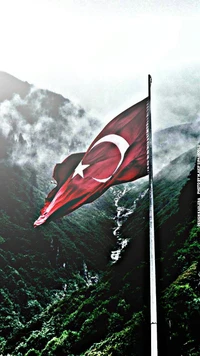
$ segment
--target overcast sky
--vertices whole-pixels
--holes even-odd
[[[40,88],[48,89],[61,94],[75,102],[80,104],[90,113],[107,122],[124,109],[147,96],[147,74],[151,74],[153,79],[152,90],[152,114],[154,130],[172,125],[198,119],[200,112],[199,96],[200,92],[200,46],[199,42],[200,30],[200,2],[196,0],[168,1],[160,5],[160,1],[143,1],[125,0],[121,1],[69,0],[0,0],[0,40],[1,46],[0,69],[9,73]]]

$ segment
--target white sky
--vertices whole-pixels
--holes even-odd
[[[167,1],[160,6],[160,1],[143,1],[125,0],[121,1],[69,0],[0,0],[0,69],[41,88],[52,90],[82,105],[86,110],[99,117],[109,120],[124,109],[147,96],[147,76],[149,72],[153,76],[152,95],[152,110],[155,114],[154,128],[169,126],[179,121],[161,123],[156,110],[157,104],[157,93],[164,83],[166,73],[168,82],[174,83],[174,74],[182,68],[194,68],[200,61],[200,2],[195,0],[181,1]]]

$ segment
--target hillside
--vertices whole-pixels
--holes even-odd
[[[28,326],[28,335],[34,335],[35,325],[42,327],[45,316],[47,324],[51,309],[53,313],[50,319],[58,318],[54,301],[59,305],[65,303],[69,304],[70,310],[65,312],[62,317],[69,314],[75,310],[82,310],[83,305],[88,305],[87,309],[93,319],[102,315],[103,326],[106,319],[108,323],[103,335],[97,331],[89,339],[85,327],[80,327],[88,318],[89,314],[85,313],[80,319],[76,314],[76,328],[72,322],[70,329],[74,332],[82,329],[82,334],[76,335],[80,340],[74,354],[78,354],[90,347],[94,342],[111,336],[108,331],[122,331],[124,327],[127,332],[135,333],[135,320],[139,320],[140,329],[140,338],[148,334],[148,243],[148,223],[144,225],[144,218],[147,223],[148,206],[147,194],[138,203],[135,212],[128,219],[122,230],[122,236],[132,238],[127,248],[124,252],[119,263],[109,267],[109,252],[115,242],[112,233],[114,209],[108,207],[113,205],[113,192],[110,191],[95,203],[81,208],[59,222],[51,223],[46,228],[36,229],[32,228],[33,217],[31,212],[34,207],[40,204],[41,194],[34,180],[33,172],[16,167],[9,169],[5,167],[0,172],[6,172],[7,179],[1,179],[2,185],[1,196],[3,200],[3,212],[1,220],[1,269],[3,293],[1,297],[3,314],[2,319],[2,338],[7,337],[10,333],[5,350],[15,355],[22,355],[34,346],[37,342],[35,335],[33,344],[27,340],[27,347],[21,345],[21,335],[26,335]],[[175,179],[170,189],[170,200],[167,205],[169,209],[163,215],[157,234],[167,225],[171,224],[171,231],[168,235],[168,240],[163,239],[164,233],[162,232],[160,242],[163,246],[158,252],[157,260],[162,261],[162,271],[167,276],[162,283],[163,273],[159,276],[161,283],[161,291],[175,279],[181,271],[179,265],[174,267],[178,252],[186,244],[184,226],[187,231],[194,228],[193,214],[187,221],[180,211],[180,193],[187,182],[187,176],[182,174],[179,181]],[[155,189],[156,199],[160,200],[160,194],[168,193],[168,181],[160,178],[167,175],[161,171],[155,181]],[[177,168],[182,161],[191,162],[185,172],[186,174],[194,161],[195,154],[194,150],[179,157],[167,167],[167,171]],[[100,282],[88,289],[87,284],[89,280],[84,272],[83,260],[88,266],[91,276],[100,278]],[[44,338],[46,347],[51,335],[57,335],[67,327],[68,323],[60,321],[61,326],[56,333],[54,326]],[[199,255],[195,254],[195,258],[191,257],[190,263],[196,262]],[[130,191],[127,199],[123,196],[127,206],[131,197]],[[118,304],[124,303],[122,316]],[[141,355],[141,345],[135,344],[136,348]],[[189,199],[194,199],[194,196],[184,193]],[[121,326],[114,328],[119,318]],[[38,335],[38,342],[43,332],[43,327]],[[49,305],[47,314],[41,313]],[[173,221],[179,222],[179,231]],[[15,317],[10,319],[11,310]],[[104,316],[102,309],[108,310]],[[95,311],[96,316],[92,316],[91,311]],[[123,310],[129,310],[128,316]],[[129,318],[133,314],[133,321]],[[91,292],[94,297],[90,297]],[[71,302],[67,302],[69,297]],[[169,252],[171,257],[169,261]]]
[[[43,293],[42,301],[44,302],[44,292],[48,292],[54,282],[50,278],[56,276],[55,269],[46,266],[32,264],[32,270],[37,275],[32,275],[32,286],[26,282],[29,272],[26,265],[26,275],[22,273],[22,267],[18,268],[10,262],[10,267],[5,267],[4,274],[9,271],[8,279],[17,279],[18,286],[15,290],[15,300],[10,293],[5,299],[5,291],[2,310],[6,313],[12,307],[15,318],[10,320],[10,328],[8,329],[9,315],[5,314],[7,322],[3,333],[10,331],[10,336],[7,340],[4,350],[14,355],[58,355],[62,354],[77,355],[92,355],[98,354],[124,355],[142,355],[148,352],[149,343],[141,343],[144,337],[148,340],[149,330],[148,299],[148,246],[143,241],[148,239],[147,231],[142,232],[141,228],[142,224],[137,225],[142,210],[146,214],[145,209],[135,209],[134,215],[129,223],[129,233],[134,229],[133,241],[125,252],[120,263],[110,266],[101,278],[99,282],[88,287],[81,276],[72,276],[71,282],[67,282],[68,277],[62,272],[63,282],[72,283],[71,287],[49,302],[47,309],[42,307],[38,302],[39,291]],[[184,180],[179,197],[178,209],[168,217],[158,229],[156,234],[162,243],[161,229],[165,229],[165,223],[168,227],[168,241],[164,241],[161,251],[157,249],[157,265],[161,264],[164,273],[158,274],[158,293],[160,302],[159,313],[161,351],[167,344],[170,351],[172,346],[176,344],[177,356],[182,352],[185,356],[190,348],[197,352],[199,346],[195,326],[198,321],[198,307],[194,305],[198,300],[198,289],[199,233],[192,211],[183,210],[181,202],[195,208],[195,190],[191,195],[191,185],[194,189],[195,171],[193,171],[188,180]],[[25,299],[27,303],[26,308],[21,307],[21,313],[16,312],[16,303],[20,292],[21,299],[25,290],[27,295]],[[180,316],[178,310],[173,308],[182,297],[180,293],[186,293],[182,303],[185,313]],[[190,330],[183,329],[186,322],[191,325]],[[38,276],[38,271],[45,273],[43,280]],[[33,289],[33,280],[37,282],[37,289]],[[180,327],[182,339],[176,334]],[[172,325],[169,330],[168,318],[170,318]],[[74,289],[72,281],[76,281],[77,285]],[[31,251],[32,260],[36,251]],[[79,224],[79,229],[83,228],[83,222]],[[13,255],[9,249],[11,255],[17,259],[19,255]],[[162,187],[156,182],[157,190]],[[168,339],[171,334],[171,341],[169,346]],[[187,345],[188,338],[192,341]],[[31,293],[35,293],[32,300]],[[30,322],[24,324],[25,319]],[[145,200],[140,203],[145,205]],[[127,231],[127,224],[125,230],[124,235]],[[45,265],[45,261],[43,257],[43,265]],[[7,284],[7,290],[11,287]],[[176,294],[172,293],[175,288]]]

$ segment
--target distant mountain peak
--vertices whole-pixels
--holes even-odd
[[[0,102],[1,102],[5,100],[11,100],[14,94],[18,94],[23,98],[27,95],[30,90],[31,86],[32,85],[27,82],[24,82],[13,76],[5,72],[1,71],[0,72]]]
[[[0,102],[4,101],[5,100],[11,100],[13,96],[13,95],[18,94],[23,100],[30,91],[31,87],[35,87],[34,84],[31,84],[26,81],[25,82],[6,72],[2,71],[0,71]],[[38,92],[45,93],[45,91],[48,95],[51,101],[55,101],[59,103],[70,102],[70,100],[64,97],[60,94],[50,91],[47,89],[36,88]]]

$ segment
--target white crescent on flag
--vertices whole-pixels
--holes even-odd
[[[101,143],[105,142],[109,142],[115,144],[118,148],[120,152],[121,156],[120,160],[116,168],[113,173],[114,174],[120,166],[123,161],[125,153],[127,150],[129,146],[129,143],[122,137],[118,135],[114,134],[110,134],[103,137],[99,140],[91,147],[90,151],[96,146]],[[83,170],[90,166],[89,164],[82,164],[82,161],[81,161],[75,170],[72,178],[78,174],[84,179]],[[103,183],[107,182],[112,176],[112,175],[108,177],[103,179],[99,179],[92,177],[95,181]]]

